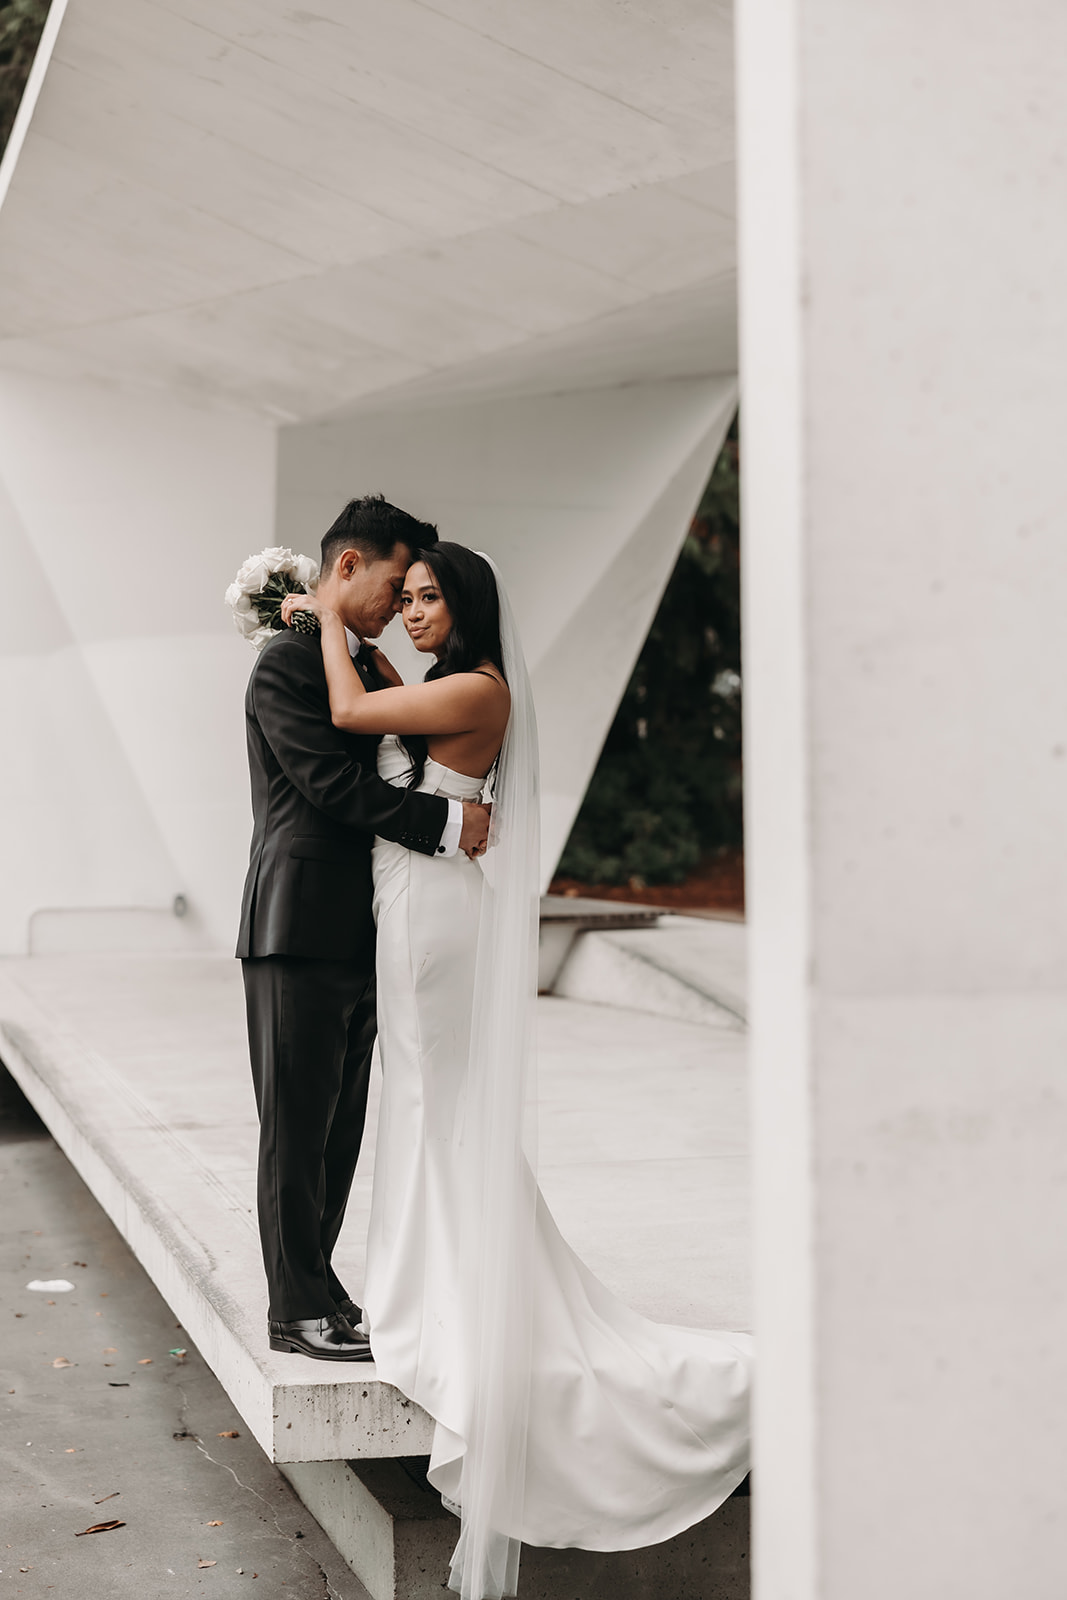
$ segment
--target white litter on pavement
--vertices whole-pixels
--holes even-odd
[[[40,1280],[36,1279],[25,1285],[28,1290],[39,1292],[48,1292],[52,1293],[72,1291],[76,1285],[64,1279],[48,1280]]]

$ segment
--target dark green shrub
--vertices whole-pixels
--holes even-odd
[[[0,155],[6,146],[49,9],[49,0],[0,0]]]
[[[742,843],[738,434],[735,420],[706,487],[648,638],[622,700],[558,869],[559,875],[592,884],[680,883],[704,856],[720,848],[737,848]]]

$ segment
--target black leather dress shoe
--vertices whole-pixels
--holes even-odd
[[[373,1359],[368,1341],[355,1334],[344,1317],[339,1312],[322,1318],[287,1321],[268,1321],[269,1345],[273,1351],[300,1353],[318,1359],[342,1361],[367,1361]]]
[[[355,1302],[348,1298],[343,1298],[337,1302],[337,1309],[357,1334],[358,1337],[358,1326],[363,1320],[363,1311]]]

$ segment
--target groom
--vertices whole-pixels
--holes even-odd
[[[332,725],[319,636],[284,630],[266,644],[253,669],[245,700],[254,825],[237,954],[242,959],[252,1071],[260,1121],[257,1213],[269,1293],[270,1348],[334,1360],[370,1359],[369,1342],[356,1330],[362,1314],[334,1272],[332,1260],[362,1140],[376,1022],[370,846],[376,834],[422,854],[446,856],[485,847],[489,815],[483,807],[392,786],[376,775],[377,737],[347,735]],[[371,644],[398,610],[407,567],[438,539],[436,530],[376,496],[350,501],[323,539],[318,595],[343,618],[359,675],[369,690],[383,687]]]

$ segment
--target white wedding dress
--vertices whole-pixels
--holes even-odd
[[[532,1254],[532,1348],[522,1527],[508,1531],[532,1545],[607,1550],[633,1549],[663,1541],[714,1512],[748,1473],[751,1337],[740,1333],[714,1333],[654,1323],[628,1309],[593,1276],[563,1240],[538,1192]],[[448,1503],[458,1501],[469,1404],[464,1377],[462,1307],[457,1290],[459,1175],[454,1132],[466,1072],[483,871],[464,856],[430,858],[379,839],[373,849],[382,1088],[363,1301],[378,1375],[426,1410],[437,1423],[429,1477]],[[427,760],[421,790],[460,799],[479,799],[484,783]],[[399,740],[388,735],[380,746],[379,772],[395,784],[405,783],[411,762]]]

